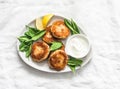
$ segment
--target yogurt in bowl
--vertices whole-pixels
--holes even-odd
[[[88,39],[85,35],[80,34],[77,34],[70,36],[67,41],[66,44],[65,51],[68,55],[73,57],[76,58],[81,58],[85,57],[88,53],[90,49],[90,43]]]

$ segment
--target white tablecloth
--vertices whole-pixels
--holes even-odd
[[[0,89],[120,89],[120,7],[119,0],[0,0]],[[93,57],[89,64],[80,70],[77,71],[75,75],[71,73],[54,74],[42,72],[34,69],[25,64],[20,58],[17,53],[16,46],[17,36],[19,36],[23,30],[22,28],[28,23],[35,18],[45,14],[50,13],[61,14],[65,16],[69,16],[69,17],[74,19],[78,24],[82,24],[86,30],[86,32],[91,41],[93,48]]]

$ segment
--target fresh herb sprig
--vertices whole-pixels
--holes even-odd
[[[75,73],[75,68],[79,66],[82,66],[80,65],[84,62],[80,59],[78,59],[71,57],[70,57],[67,64],[69,66],[73,73]]]
[[[65,24],[71,31],[72,36],[74,34],[80,34],[80,29],[77,25],[72,19],[70,20],[65,18],[64,21]]]
[[[25,52],[26,53],[26,57],[29,57],[30,56],[32,43],[40,38],[44,35],[46,31],[45,30],[41,30],[41,31],[37,29],[32,27],[26,26],[27,31],[23,34],[25,35],[19,37],[18,39],[20,42],[19,49],[21,52]]]

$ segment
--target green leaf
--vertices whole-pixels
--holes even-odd
[[[72,34],[76,33],[77,35],[77,33],[73,28],[70,21],[68,19],[64,19],[64,21],[65,25],[69,28]]]
[[[26,29],[29,31],[25,32],[25,34],[26,36],[31,37],[35,36],[39,31],[40,33],[40,30],[38,30],[35,28],[28,26],[26,26]]]
[[[74,29],[79,33],[80,33],[79,27],[77,25],[73,20],[74,19],[71,19],[71,23]]]
[[[51,52],[52,51],[59,49],[61,46],[62,48],[62,43],[60,42],[52,42],[52,44],[50,48]]]
[[[81,65],[83,61],[80,59],[70,58],[68,62],[69,66],[71,63],[71,65],[80,66]]]
[[[23,52],[24,50],[25,52],[25,49],[26,45],[22,42],[19,46],[19,50]]]
[[[25,32],[25,35],[29,38],[31,38],[36,34],[34,33],[33,32],[29,30],[30,31]]]
[[[46,32],[47,31],[43,30],[39,32],[34,36],[33,36],[31,40],[35,41],[42,37]]]
[[[28,50],[26,52],[26,57],[29,57],[31,53],[31,46],[33,45],[30,45]]]
[[[17,39],[21,42],[27,42],[31,40],[26,36],[21,36]]]
[[[75,66],[73,66],[69,65],[69,66],[73,73],[75,73]]]
[[[29,31],[25,32],[24,34],[27,38],[31,39],[31,34],[30,36]]]
[[[41,31],[36,28],[31,27],[27,25],[26,24],[26,28],[29,32],[30,29],[32,32],[33,33],[37,33],[35,32]]]
[[[41,31],[35,28],[28,26],[26,26],[27,32],[24,33],[24,35],[19,37],[18,40],[19,40],[21,44],[19,46],[19,50],[26,53],[26,57],[29,57],[31,52],[31,46],[33,42],[37,40],[44,35],[46,31],[44,30]]]
[[[66,24],[71,26],[71,21],[70,20],[65,18],[64,21],[65,23],[66,21]]]
[[[71,57],[69,58],[71,59],[69,59],[67,64],[71,69],[73,72],[74,70],[77,66],[82,66],[80,65],[84,62],[80,59],[78,59]]]
[[[29,48],[29,46],[34,42],[30,41],[32,42],[22,42],[19,46],[19,50],[22,52],[26,52]]]
[[[70,29],[72,35],[73,34],[79,34],[79,32],[80,34],[79,29],[75,22],[71,19],[71,21],[67,19],[64,19],[64,22],[66,26]]]

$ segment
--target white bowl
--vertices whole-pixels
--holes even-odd
[[[65,50],[65,51],[68,55],[73,57],[76,58],[82,58],[86,56],[88,54],[90,50],[90,43],[88,39],[85,35],[81,34],[74,34],[76,35],[71,35],[68,39],[66,43]]]

